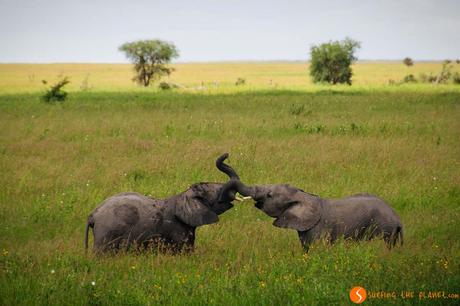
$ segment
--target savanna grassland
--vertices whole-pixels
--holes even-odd
[[[349,290],[358,284],[368,291],[368,304],[459,303],[460,279],[460,85],[414,85],[388,86],[388,79],[401,80],[407,73],[438,72],[441,63],[416,63],[412,68],[390,63],[357,63],[353,87],[311,85],[305,63],[254,63],[178,64],[170,80],[184,87],[173,91],[138,88],[131,81],[130,65],[94,65],[72,64],[40,65],[0,65],[0,305],[274,305],[349,304]],[[374,193],[387,200],[400,215],[404,226],[404,245],[389,251],[381,241],[351,243],[342,241],[331,247],[318,241],[307,255],[303,254],[296,231],[272,227],[272,220],[254,207],[251,200],[240,203],[220,217],[219,223],[197,229],[196,251],[189,255],[134,253],[103,257],[85,255],[83,247],[84,227],[88,213],[108,196],[124,191],[135,191],[160,198],[179,193],[195,182],[228,180],[214,165],[215,159],[224,152],[230,152],[230,162],[246,184],[288,183],[324,197],[339,197],[360,192]],[[59,74],[70,76],[69,97],[64,103],[46,104],[39,99],[43,91],[42,78],[53,82]],[[458,297],[424,299],[419,302],[419,292],[441,291]],[[395,298],[372,298],[369,292],[395,292]],[[414,298],[402,299],[401,291],[414,291]],[[235,87],[237,77],[246,78],[246,85]]]

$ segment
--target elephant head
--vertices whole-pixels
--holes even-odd
[[[196,227],[201,225],[214,223],[218,221],[218,216],[233,207],[232,201],[235,200],[236,190],[229,189],[228,186],[235,180],[239,180],[239,177],[233,168],[223,162],[228,158],[228,153],[225,153],[216,160],[216,167],[229,176],[230,180],[227,184],[205,182],[194,184],[187,190],[175,198],[176,206],[175,215],[183,222],[191,226]]]
[[[236,191],[245,196],[249,196],[256,202],[255,207],[261,210],[271,217],[276,218],[273,224],[278,227],[294,229],[298,231],[305,231],[315,226],[319,221],[321,217],[321,200],[318,196],[307,193],[297,188],[287,184],[267,185],[247,186],[237,179],[233,179],[224,186],[229,190]]]

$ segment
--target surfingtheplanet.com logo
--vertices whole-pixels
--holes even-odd
[[[350,297],[350,299],[353,303],[360,304],[366,300],[367,294],[365,289],[359,286],[357,286],[352,288],[349,295]]]

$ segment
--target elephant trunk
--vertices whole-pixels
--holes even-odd
[[[219,202],[230,202],[234,200],[236,192],[239,192],[241,195],[256,198],[256,194],[257,188],[255,187],[249,187],[245,185],[241,182],[239,177],[235,170],[230,166],[223,162],[228,158],[229,154],[225,153],[219,157],[216,161],[216,167],[221,171],[228,175],[230,179],[227,183],[223,185],[219,197]]]
[[[231,180],[238,180],[240,179],[238,175],[234,169],[230,166],[224,163],[225,159],[227,159],[229,155],[230,154],[226,153],[222,155],[216,160],[216,167],[221,171],[229,176]]]
[[[244,196],[248,196],[254,199],[257,198],[257,188],[254,186],[247,186],[240,181],[239,180],[234,183],[235,185],[236,191],[240,193],[240,194]]]
[[[254,198],[256,198],[256,187],[249,187],[245,185],[238,179],[233,179],[228,182],[222,187],[220,196],[220,200],[224,200],[227,198],[234,198],[235,193],[238,192],[242,195],[244,196],[248,196]]]

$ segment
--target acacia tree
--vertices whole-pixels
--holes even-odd
[[[326,82],[331,84],[344,83],[351,84],[352,71],[351,64],[358,59],[354,55],[358,48],[360,48],[360,43],[349,38],[347,38],[341,41],[332,41],[315,46],[312,46],[310,52],[311,57],[310,70],[310,74],[314,82]]]
[[[403,64],[407,66],[408,67],[413,66],[414,62],[413,61],[410,57],[407,57],[403,59]]]
[[[159,78],[165,75],[169,75],[174,69],[167,66],[173,58],[179,57],[178,51],[173,44],[159,40],[141,40],[138,41],[126,43],[120,46],[119,50],[125,53],[126,57],[134,64],[134,68],[136,72],[136,76],[132,80],[144,86],[148,86],[151,81]]]

